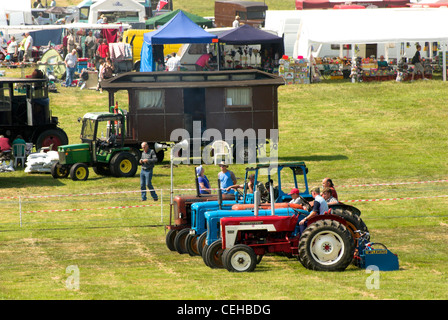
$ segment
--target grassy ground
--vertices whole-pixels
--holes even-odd
[[[415,199],[360,202],[351,203],[360,209],[374,241],[384,243],[400,258],[400,271],[380,273],[378,290],[369,286],[372,274],[352,266],[340,274],[308,271],[297,260],[267,255],[253,273],[235,274],[206,267],[200,258],[171,252],[166,248],[164,225],[168,223],[169,162],[165,161],[156,167],[153,182],[156,188],[163,188],[163,203],[139,202],[139,176],[126,179],[98,177],[92,171],[88,181],[55,180],[46,174],[26,174],[22,171],[0,174],[2,212],[0,219],[0,299],[178,299],[182,300],[199,299],[225,300],[230,299],[344,299],[447,299],[448,251],[446,247],[448,230],[448,183],[442,182],[357,187],[353,185],[444,180],[448,178],[447,85],[440,81],[417,81],[413,83],[362,83],[334,82],[300,86],[283,86],[279,90],[280,161],[304,160],[309,168],[310,185],[318,185],[325,176],[333,177],[342,200],[376,199],[410,197]],[[79,141],[79,125],[77,121],[85,112],[107,110],[107,96],[98,92],[58,87],[59,92],[50,95],[54,115],[58,116],[72,143]],[[181,165],[175,168],[175,188],[192,188],[193,165]],[[74,274],[73,269],[79,270],[79,289],[66,284]],[[206,174],[214,181],[219,168],[206,165]],[[230,169],[243,178],[244,166],[233,165]],[[139,206],[135,207],[109,209],[114,206]],[[128,193],[108,194],[95,194],[124,191]]]

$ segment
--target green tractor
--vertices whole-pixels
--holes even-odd
[[[125,127],[125,116],[121,113],[114,113],[92,112],[86,114],[82,119],[81,139],[82,143],[78,144],[64,145],[58,147],[59,161],[52,165],[51,173],[54,178],[64,178],[69,176],[73,180],[87,180],[89,173],[89,167],[93,167],[94,172],[100,175],[120,177],[133,177],[137,171],[138,165],[137,157],[130,148],[124,146]]]

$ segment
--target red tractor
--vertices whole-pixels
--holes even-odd
[[[222,251],[222,263],[227,270],[233,272],[246,272],[253,271],[261,257],[268,253],[280,253],[292,257],[297,257],[304,267],[308,269],[322,271],[344,271],[354,258],[356,242],[347,226],[347,222],[341,217],[330,213],[316,216],[308,220],[308,225],[301,235],[292,236],[297,223],[306,216],[297,213],[289,216],[278,216],[274,215],[268,216],[230,217],[221,219]]]

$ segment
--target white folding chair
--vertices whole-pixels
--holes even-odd
[[[212,149],[214,153],[214,161],[215,165],[224,160],[227,164],[231,162],[231,149],[229,145],[226,141],[220,140],[215,140],[212,145]],[[221,158],[225,157],[224,158],[224,159]]]

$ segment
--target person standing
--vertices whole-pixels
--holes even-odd
[[[17,61],[18,55],[18,44],[14,36],[13,37],[12,35],[11,40],[7,47],[7,52],[10,57],[10,61],[14,62]]]
[[[150,194],[154,201],[158,201],[158,196],[156,192],[153,187],[152,183],[153,169],[157,159],[156,153],[150,148],[147,142],[143,142],[141,145],[143,150],[139,163],[141,164],[140,183],[141,191],[141,201],[147,201],[146,188],[147,186],[150,191]]]
[[[73,79],[77,62],[77,53],[76,49],[74,49],[65,57],[66,73],[66,80],[65,85],[66,87],[70,87],[73,81]]]
[[[109,47],[106,39],[103,39],[98,47],[97,52],[97,56],[98,54],[99,58],[106,59],[109,55]]]
[[[93,36],[93,32],[91,31],[90,30],[86,38],[85,39],[85,45],[87,56],[87,58],[91,60],[91,62],[94,62],[95,54],[96,50],[97,42],[96,38]]]
[[[233,194],[236,192],[232,189],[227,190],[227,188],[233,186],[237,184],[237,180],[233,172],[229,170],[228,171],[228,166],[223,160],[219,165],[221,170],[218,174],[218,178],[220,181],[220,186],[223,191],[222,192],[222,193],[227,194]]]
[[[176,53],[172,53],[172,56],[168,59],[166,63],[167,71],[180,71],[180,61],[176,55]]]
[[[424,80],[429,80],[424,77],[424,68],[422,63],[423,61],[420,54],[421,48],[420,44],[419,46],[418,44],[416,47],[417,50],[411,61],[411,62],[414,66],[412,73],[411,81],[414,81],[414,76],[416,72],[421,72],[423,81]]]
[[[238,28],[240,25],[240,17],[237,15],[235,18],[235,19],[232,24],[233,29],[234,28]]]
[[[26,32],[25,35],[26,41],[25,39],[24,48],[24,53],[23,62],[25,62],[31,58],[32,58],[32,51],[33,43],[33,39],[29,32]]]

